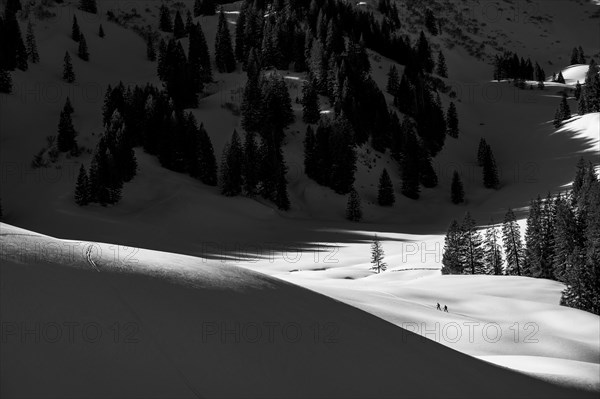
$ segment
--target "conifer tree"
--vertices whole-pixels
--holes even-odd
[[[486,155],[486,154],[489,150],[489,146],[484,138],[480,138],[479,145],[478,144],[477,165],[479,166],[483,166]]]
[[[559,281],[565,281],[569,261],[572,254],[581,243],[582,239],[577,224],[574,211],[569,200],[559,195],[556,199],[555,205],[556,213],[554,224],[553,238],[554,254],[552,261],[553,265],[553,274]]]
[[[73,83],[75,80],[75,76],[72,65],[71,60],[71,58],[68,52],[65,52],[63,70],[63,72],[62,79],[68,83]]]
[[[572,51],[570,62],[570,65],[578,64],[579,60],[579,53],[577,47],[574,47]]]
[[[468,211],[463,221],[461,228],[463,234],[464,256],[464,272],[472,274],[481,274],[484,270],[482,240],[480,233],[477,231],[475,222]]]
[[[536,61],[535,68],[535,77],[536,81],[543,83],[546,79],[546,76],[544,71]]]
[[[431,53],[431,49],[423,31],[421,31],[416,47],[416,52],[417,58],[419,62],[420,67],[422,67],[425,72],[430,73],[432,72],[434,65]]]
[[[563,93],[562,97],[561,102],[555,114],[554,122],[554,126],[557,128],[561,125],[564,120],[571,118],[571,113],[569,105],[568,105],[566,93]]]
[[[579,45],[578,50],[579,56],[578,63],[581,64],[586,64],[586,59],[583,48],[580,46]]]
[[[198,17],[198,16],[202,15],[202,10],[201,8],[202,4],[202,0],[194,0],[193,9],[193,13],[194,17]]]
[[[464,238],[462,229],[456,220],[453,220],[448,229],[445,239],[444,250],[442,260],[442,268],[441,270],[442,274],[462,274],[464,269]]]
[[[259,160],[259,149],[253,132],[246,132],[244,144],[243,168],[244,186],[244,191],[248,196],[252,196],[256,194],[259,181],[259,170],[258,166]]]
[[[245,46],[246,44],[245,30],[246,28],[246,22],[248,10],[248,2],[243,2],[236,22],[235,33],[235,56],[237,61],[245,64],[247,60],[246,58],[247,54]]]
[[[20,26],[17,17],[12,10],[16,9],[17,5],[10,5],[10,1],[6,3],[5,18],[3,22],[0,16],[0,65],[9,70],[19,69],[25,71],[28,69],[27,56],[27,50],[23,41]]]
[[[494,189],[499,189],[499,181],[498,172],[495,160],[491,149],[488,145],[484,155],[483,164],[483,179],[484,187]]]
[[[72,123],[71,113],[64,111],[61,111],[59,123],[58,127],[57,144],[57,149],[61,152],[72,152],[76,151],[77,147],[76,138],[76,133]]]
[[[74,109],[72,105],[69,97],[67,96],[63,109],[63,111],[69,114],[72,114],[74,111]]]
[[[507,264],[507,274],[520,276],[522,274],[523,260],[523,250],[519,224],[517,223],[516,218],[512,210],[508,209],[503,222],[502,231],[503,241]]]
[[[100,38],[104,38],[105,36],[105,32],[104,32],[102,24],[99,25],[98,35]]]
[[[263,115],[261,106],[263,99],[259,72],[251,72],[249,69],[247,76],[248,76],[246,84],[244,88],[242,104],[241,103],[242,123],[243,128],[247,131],[258,132],[262,128]]]
[[[153,39],[149,36],[148,36],[146,40],[146,51],[147,59],[150,61],[156,61],[156,52]]]
[[[83,11],[95,14],[97,13],[97,7],[96,0],[80,0],[79,5],[79,9]]]
[[[236,63],[229,28],[222,8],[219,13],[218,27],[215,42],[215,61],[217,66],[217,70],[222,73],[230,73],[234,71],[236,67]]]
[[[451,186],[451,201],[455,204],[459,204],[464,202],[464,190],[462,182],[460,179],[459,173],[455,170],[453,174]]]
[[[436,68],[436,73],[440,76],[446,78],[448,77],[448,73],[445,58],[441,50],[440,49],[438,56]]]
[[[599,73],[600,69],[593,58],[590,62],[586,75],[585,84],[585,89],[583,93],[585,98],[585,108],[586,112],[600,112],[600,77]]]
[[[373,265],[370,270],[375,270],[378,274],[383,271],[387,270],[387,265],[384,261],[385,254],[381,243],[376,234],[373,241],[371,245],[371,264]]]
[[[87,173],[82,163],[81,164],[76,184],[74,197],[77,205],[82,206],[89,204],[89,195],[88,197],[89,190],[89,186]]]
[[[565,82],[565,80],[562,74],[562,71],[560,71],[556,79],[557,84],[558,83],[560,83],[564,84]]]
[[[349,193],[346,211],[346,219],[351,221],[358,222],[362,220],[362,216],[361,201],[359,195],[354,188]]]
[[[303,106],[303,122],[310,124],[314,124],[318,122],[320,117],[319,101],[317,93],[310,79],[304,84],[302,91],[302,97],[301,102]]]
[[[7,93],[7,94],[12,92],[12,79],[10,73],[2,67],[0,67],[0,93]]]
[[[179,11],[177,9],[176,14],[174,19],[173,28],[173,34],[175,38],[175,39],[179,39],[185,37],[186,33],[185,26],[181,15]]]
[[[237,131],[234,130],[231,140],[225,147],[223,153],[222,160],[220,189],[222,194],[226,196],[236,196],[241,194],[243,179],[242,174],[243,150]]]
[[[73,17],[72,28],[71,38],[76,42],[79,42],[81,33],[80,30],[77,19],[78,18],[74,15]]]
[[[532,200],[530,204],[526,227],[525,238],[526,247],[524,260],[523,275],[537,277],[541,277],[542,264],[542,237],[543,233],[542,220],[542,199],[538,196],[537,200]]]
[[[213,146],[209,136],[203,125],[201,125],[198,131],[198,138],[200,150],[200,154],[199,167],[200,171],[199,178],[205,184],[212,186],[216,186],[218,181],[217,176],[217,165]]]
[[[499,236],[496,227],[491,223],[490,226],[486,229],[484,249],[484,253],[485,269],[487,270],[487,274],[502,275],[503,273],[503,259]]]
[[[36,41],[32,25],[30,20],[27,25],[26,44],[26,49],[29,62],[30,61],[33,63],[39,63],[39,56],[37,48]]]
[[[354,147],[352,126],[343,113],[335,119],[333,124],[329,139],[328,147],[331,150],[329,154],[330,160],[330,169],[324,173],[329,173],[329,185],[337,194],[346,194],[351,191],[354,183],[356,167],[356,155]]]
[[[391,179],[386,169],[384,168],[379,180],[378,191],[378,204],[381,206],[391,206],[394,204],[395,200],[394,190]]]
[[[450,102],[447,112],[446,120],[447,124],[447,133],[450,137],[457,138],[459,134],[458,119],[456,107],[454,102]]]
[[[81,34],[80,37],[78,49],[78,54],[79,58],[85,61],[89,61],[89,55],[86,40],[83,34]]]
[[[159,29],[164,32],[171,32],[173,31],[173,27],[171,19],[170,12],[169,8],[163,3],[160,7],[159,14],[160,14],[159,19]]]

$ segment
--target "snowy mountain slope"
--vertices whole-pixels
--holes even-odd
[[[257,273],[185,256],[144,250],[116,258],[113,245],[59,240],[2,224],[2,291],[3,339],[11,344],[1,346],[2,396],[19,397],[301,397],[429,397],[523,397],[583,397],[585,392],[565,389],[480,361],[411,334],[366,313],[312,292]],[[264,324],[273,326],[273,335],[257,338],[256,331],[265,333]],[[315,324],[324,328],[316,338],[309,329]],[[88,244],[94,248],[88,256]],[[374,368],[378,378],[371,376]]]

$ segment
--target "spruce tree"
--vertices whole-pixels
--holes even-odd
[[[600,112],[600,75],[599,73],[600,69],[593,58],[590,62],[587,73],[586,74],[584,95],[581,97],[585,97],[585,106],[586,112]]]
[[[349,193],[346,211],[346,219],[351,221],[358,222],[362,220],[362,216],[361,201],[359,195],[354,188]]]
[[[12,79],[10,73],[2,67],[0,65],[0,93],[7,93],[7,94],[12,92]]]
[[[520,276],[522,272],[523,262],[523,250],[519,224],[517,223],[516,218],[512,210],[508,209],[503,222],[502,231],[504,250],[506,255],[507,267],[506,273],[512,275],[516,275]]]
[[[565,80],[563,76],[562,71],[560,71],[556,79],[556,82],[559,83],[565,84]]]
[[[337,194],[346,194],[351,191],[354,183],[356,167],[356,155],[354,146],[352,125],[342,112],[334,121],[330,135],[328,146],[330,150],[329,154],[330,160],[330,168],[324,172],[329,174],[329,185]]]
[[[27,25],[26,44],[26,49],[29,62],[30,61],[33,63],[39,63],[39,56],[37,48],[36,41],[32,25],[30,20]]]
[[[487,270],[487,274],[502,275],[503,273],[503,260],[498,231],[494,225],[490,224],[486,231],[485,236],[484,253],[485,269]]]
[[[450,102],[449,109],[448,107],[446,119],[447,125],[447,133],[450,137],[457,138],[459,134],[458,119],[456,107],[454,102]]]
[[[543,238],[542,215],[542,199],[538,196],[537,200],[532,200],[530,204],[526,227],[525,238],[525,249],[524,266],[522,272],[523,275],[538,277],[542,276],[542,242]]]
[[[570,61],[570,65],[578,64],[579,60],[579,53],[577,47],[574,47],[572,51]]]
[[[71,113],[64,111],[61,111],[58,127],[57,144],[57,149],[61,152],[72,152],[76,151],[77,147],[76,138],[76,133],[72,123]]]
[[[74,111],[74,109],[72,105],[69,97],[67,96],[63,109],[63,111],[69,114],[72,114]]]
[[[556,213],[553,228],[553,237],[554,255],[552,261],[552,265],[553,269],[552,273],[559,281],[565,281],[568,264],[571,255],[575,249],[582,241],[580,232],[578,228],[574,210],[569,200],[559,195],[556,199],[555,205]]]
[[[80,37],[78,49],[78,54],[79,58],[85,61],[89,61],[89,55],[86,40],[83,34],[81,34]]]
[[[222,160],[220,188],[222,194],[226,196],[236,196],[241,194],[242,190],[243,177],[242,176],[243,154],[243,150],[237,131],[234,130],[230,142],[226,144],[223,153]]]
[[[448,229],[445,239],[442,261],[442,268],[441,270],[442,274],[462,274],[464,269],[464,237],[462,229],[456,220],[453,220]]]
[[[243,97],[241,106],[242,120],[242,126],[247,131],[257,132],[261,130],[263,120],[262,107],[261,105],[263,101],[260,78],[259,72],[252,72],[249,70],[246,84],[244,88]]]
[[[455,170],[453,174],[451,186],[451,200],[453,204],[459,204],[464,202],[464,190],[463,185],[458,172]]]
[[[464,272],[472,274],[481,274],[484,270],[482,240],[480,233],[477,231],[475,221],[471,216],[469,212],[467,212],[463,221],[461,228],[463,234],[464,256]]]
[[[171,19],[170,12],[169,8],[163,3],[160,7],[159,12],[160,16],[159,17],[159,29],[164,32],[171,32],[173,31],[173,27]]]
[[[203,14],[201,8],[202,4],[202,0],[194,0],[193,9],[193,13],[194,17],[197,17]]]
[[[583,48],[580,46],[579,45],[578,50],[579,56],[578,63],[581,64],[586,64],[586,59]]]
[[[105,32],[104,32],[102,24],[99,25],[98,35],[100,38],[104,38],[105,36]]]
[[[215,61],[217,66],[217,70],[222,73],[230,73],[234,71],[236,67],[236,63],[232,45],[231,37],[227,21],[226,20],[224,12],[222,8],[219,13],[218,25],[215,43]]]
[[[448,73],[445,58],[441,50],[440,49],[438,56],[438,58],[436,68],[436,73],[440,76],[446,78],[448,77]]]
[[[375,270],[378,274],[383,271],[387,270],[387,265],[384,261],[385,254],[381,243],[376,234],[373,241],[371,245],[371,264],[373,265],[370,270]]]
[[[381,206],[391,206],[394,204],[395,200],[394,190],[391,179],[386,169],[384,168],[379,180],[378,191],[378,204]]]
[[[259,160],[259,149],[253,132],[246,132],[244,144],[243,168],[244,186],[244,191],[248,196],[252,196],[256,194],[259,181],[259,170],[258,166]]]
[[[483,166],[486,155],[486,154],[489,150],[489,146],[484,138],[480,138],[479,144],[478,146],[477,161],[477,165],[479,166]]]
[[[77,205],[82,206],[89,204],[89,195],[88,197],[89,189],[89,185],[87,173],[82,163],[81,164],[76,184],[74,197]]]
[[[181,15],[179,11],[177,9],[176,14],[174,19],[173,28],[173,34],[175,38],[175,39],[179,39],[185,37],[186,33],[185,26]]]
[[[77,19],[77,18],[74,14],[73,18],[72,27],[71,37],[75,42],[79,42],[81,33],[80,30]]]
[[[303,122],[309,124],[314,124],[319,121],[320,115],[319,102],[318,95],[310,79],[304,84],[302,91],[302,97],[301,102],[303,106]]]
[[[491,148],[487,145],[487,150],[484,157],[483,162],[483,182],[485,188],[498,189],[499,187],[499,181],[498,172],[496,164]]]
[[[62,79],[68,83],[73,83],[75,80],[75,76],[72,65],[71,60],[71,58],[68,52],[65,52],[64,60],[63,71]]]

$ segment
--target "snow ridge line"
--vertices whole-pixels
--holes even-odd
[[[96,264],[93,260],[91,256],[92,248],[93,248],[93,244],[90,244],[87,248],[85,254],[86,260],[97,272],[101,272],[100,271]]]

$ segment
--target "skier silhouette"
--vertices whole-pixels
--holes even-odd
[[[446,305],[444,307],[444,312],[448,312],[448,309]]]
[[[440,310],[441,312],[441,307],[439,303],[437,303],[437,310]]]

